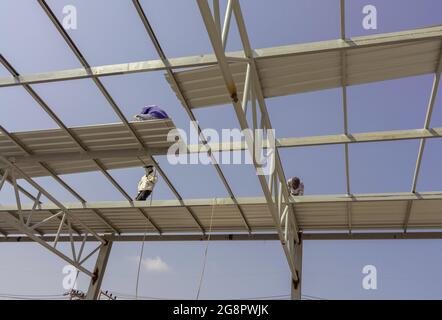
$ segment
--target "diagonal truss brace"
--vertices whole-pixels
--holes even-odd
[[[252,230],[243,210],[236,200],[234,193],[215,158],[207,140],[193,112],[190,107],[185,101],[186,101],[182,92],[180,86],[172,69],[169,61],[166,56],[142,7],[138,0],[132,0],[133,3],[157,52],[161,60],[166,67],[166,71],[168,76],[178,89],[180,100],[184,102],[183,104],[184,108],[192,122],[198,134],[203,146],[197,150],[206,150],[217,173],[225,187],[229,195],[234,202],[247,231],[251,233]],[[225,43],[228,31],[231,13],[231,5],[227,8],[226,19],[223,31],[224,38],[223,43]],[[219,3],[215,0],[214,4]],[[219,9],[219,6],[214,5]],[[217,15],[219,18],[219,11]],[[219,25],[220,21],[216,24]]]
[[[7,168],[0,179],[0,192],[9,176],[13,186],[16,203],[18,210],[18,215],[11,212],[7,211],[2,214],[3,218],[12,226],[16,229],[58,256],[87,275],[92,277],[95,275],[82,265],[103,245],[107,243],[106,239],[95,232],[77,218],[60,202],[42,187],[28,176],[19,168],[14,164],[8,161],[5,157],[0,155],[0,161],[7,165]],[[83,241],[79,253],[76,252],[72,224],[74,222],[86,231],[84,240],[89,234],[100,244],[87,257],[80,260],[83,251],[85,240]],[[26,219],[22,211],[22,206],[20,196],[20,190],[17,181],[17,176],[20,176],[38,191],[38,195],[34,199],[34,203],[31,212]],[[40,199],[42,195],[51,201],[60,211],[32,224],[32,215],[35,209],[40,206]],[[44,234],[37,228],[53,220],[54,219],[60,219],[57,231],[52,244],[40,238]],[[70,240],[71,256],[68,255],[57,249],[58,240],[64,228],[67,228]]]
[[[143,141],[135,130],[131,125],[111,95],[97,76],[91,75],[92,80],[108,102],[114,112],[120,119],[127,129],[129,133],[133,136],[139,147],[147,153],[150,161],[151,161],[170,189],[181,202],[184,203],[183,199],[168,177],[146,147]],[[39,4],[61,36],[62,36],[66,43],[87,72],[90,74],[91,67],[75,43],[61,24],[45,0],[38,0]],[[131,197],[123,189],[110,175],[104,168],[104,167],[98,160],[94,160],[100,170],[106,177],[120,192],[128,201],[132,201]],[[195,214],[190,208],[186,207],[187,212],[198,226],[202,233],[205,234],[206,230]],[[160,234],[162,233],[158,226],[146,212],[142,210],[138,211],[145,217],[147,222]],[[80,145],[85,152],[85,148]],[[66,128],[69,133],[70,131]]]
[[[258,175],[257,175],[273,219],[294,280],[298,281],[297,271],[292,258],[294,250],[292,245],[289,240],[292,236],[294,239],[293,243],[299,242],[298,232],[295,219],[293,206],[290,205],[289,196],[278,152],[275,147],[271,157],[275,171],[270,174],[268,182],[263,172],[261,167],[256,160],[255,153],[254,135],[251,130],[247,119],[246,108],[239,100],[236,86],[229,66],[221,36],[217,28],[209,6],[206,0],[198,0],[198,5],[203,19],[213,48],[227,89],[231,98],[234,109],[241,127],[244,133],[246,144],[251,155]],[[243,44],[245,46],[246,54],[250,61],[247,68],[246,81],[248,84],[244,91],[244,97],[249,90],[257,96],[261,113],[261,121],[260,128],[267,129],[270,134],[270,140],[273,140],[270,122],[265,106],[265,102],[258,82],[259,78],[254,64],[253,57],[248,55],[251,51],[245,29],[241,29],[243,23],[238,2],[234,0],[233,8]],[[254,108],[253,114],[254,122],[253,128],[257,130],[257,110]],[[283,220],[284,226],[281,225],[281,217],[287,209]],[[255,104],[255,99],[252,99],[252,103]],[[244,103],[249,99],[245,98]]]

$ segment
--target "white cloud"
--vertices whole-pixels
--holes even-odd
[[[149,257],[142,259],[141,264],[144,269],[145,270],[151,272],[166,272],[171,271],[171,267],[164,261],[158,256],[157,257],[153,257],[153,258]],[[137,262],[139,262],[139,257],[136,257]]]

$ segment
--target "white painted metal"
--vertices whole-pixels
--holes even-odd
[[[224,22],[221,37],[221,39],[224,50],[225,49],[227,44],[228,36],[230,28],[232,13],[232,0],[229,0],[227,4],[227,5]]]
[[[163,178],[165,182],[178,199],[182,200],[182,197],[157,162],[153,157],[145,144],[121,110],[117,104],[98,77],[92,75],[92,79],[94,83],[106,99],[112,109],[121,121],[140,148],[146,151],[149,155],[149,159],[155,167],[159,175]],[[67,32],[59,21],[54,13],[44,0],[38,0],[39,4],[72,51],[85,69],[89,69],[91,67]],[[96,165],[105,176],[124,197],[129,201],[132,199],[118,183],[107,171],[99,160],[93,160]],[[69,134],[74,138],[78,145],[83,151],[87,151],[87,147],[83,146],[81,140],[75,137],[67,127],[54,114],[53,117],[57,119],[57,123]],[[161,230],[156,225],[146,212],[140,210],[140,214],[145,217],[149,224],[150,224],[161,234]],[[203,234],[205,231],[190,209],[186,208],[186,214],[190,215]],[[140,158],[140,165],[145,165],[145,163]],[[25,88],[30,87],[25,85]],[[49,111],[47,107],[45,110]]]
[[[265,98],[333,88],[342,87],[342,57],[341,52],[345,52],[346,60],[346,82],[348,86],[378,81],[425,74],[434,72],[437,61],[442,31],[442,26],[437,26],[409,31],[352,38],[347,40],[337,40],[264,49],[257,49],[253,51]],[[204,107],[229,103],[230,97],[224,90],[222,73],[218,66],[208,66],[192,70],[188,70],[176,73],[176,77],[187,103],[193,108]],[[246,63],[229,63],[230,68],[237,87],[237,95],[241,100],[245,79]],[[173,90],[177,89],[171,83]]]
[[[292,198],[298,220],[298,226],[301,231],[314,230],[348,230],[347,204],[352,206],[352,227],[353,231],[362,230],[381,230],[385,229],[396,230],[402,229],[408,202],[412,201],[413,205],[409,228],[430,231],[442,227],[442,217],[439,210],[442,205],[442,193],[391,193],[389,194],[356,194],[349,198],[346,194],[333,196],[307,196]],[[156,232],[153,227],[146,228],[144,217],[140,216],[137,209],[146,209],[159,227],[165,234],[177,233],[184,234],[200,232],[190,217],[185,215],[183,204],[178,200],[154,200],[151,205],[144,202],[137,202],[131,203],[126,201],[110,202],[65,203],[64,206],[84,223],[97,232],[101,234],[112,232],[112,229],[94,215],[91,209],[98,209],[100,213],[124,234],[142,233],[146,231],[150,234]],[[276,232],[276,227],[268,207],[266,199],[262,198],[237,198],[238,203],[243,209],[245,215],[250,223],[252,232]],[[234,201],[229,198],[217,198],[215,202],[217,215],[223,219],[213,220],[213,232],[245,232],[241,218],[236,214]],[[184,204],[192,210],[205,228],[209,227],[213,199],[184,200]],[[52,204],[43,204],[33,212],[33,221],[41,221],[51,215],[50,210],[59,210],[57,206]],[[17,206],[0,205],[0,229],[13,236],[17,231],[10,227],[2,218],[3,212],[18,212]],[[55,220],[51,220],[41,226],[41,231],[48,236],[57,232],[58,224]],[[31,212],[33,205],[22,205],[22,210],[25,218]],[[284,216],[279,222],[280,228],[285,228],[285,205],[282,209]],[[81,225],[77,224],[78,229],[83,233],[87,232]]]
[[[63,129],[57,129],[21,132],[11,134],[12,137],[20,141],[32,154],[26,153],[16,145],[10,142],[9,138],[5,135],[0,134],[0,153],[13,162],[25,162],[19,167],[31,177],[48,175],[48,171],[36,162],[45,160],[55,174],[65,174],[98,170],[96,165],[90,160],[100,159],[105,169],[113,169],[140,166],[139,156],[147,163],[151,163],[146,150],[139,150],[124,125],[120,123],[118,124],[98,125],[73,128],[69,128],[83,143],[87,151],[81,152],[76,145]],[[152,147],[158,154],[165,154],[172,143],[167,141],[167,134],[175,127],[172,121],[168,120],[158,120],[133,122],[132,126],[143,140],[148,148]],[[128,149],[133,151],[128,157],[123,155]],[[27,158],[33,162],[27,163]],[[113,156],[106,158],[108,154]]]
[[[252,50],[238,0],[229,0],[222,29],[218,0],[213,0],[214,18],[206,0],[198,2],[215,54],[202,56],[167,59],[137,0],[133,1],[161,59],[152,61],[97,67],[91,67],[44,0],[37,0],[84,68],[20,76],[1,54],[0,61],[13,76],[0,79],[0,87],[21,85],[61,129],[9,134],[5,129],[0,136],[0,158],[4,163],[0,168],[0,190],[6,181],[13,185],[16,206],[0,206],[0,233],[7,237],[0,240],[19,241],[18,235],[39,243],[95,279],[102,279],[108,254],[104,245],[108,240],[135,241],[141,232],[148,231],[150,240],[205,240],[213,200],[184,200],[151,155],[164,154],[171,143],[164,141],[168,131],[174,127],[172,122],[167,125],[142,129],[148,123],[129,123],[99,78],[100,76],[166,70],[167,78],[192,120],[196,120],[191,109],[232,102],[241,127],[245,129],[250,127],[247,121],[247,105],[250,99],[252,106],[253,128],[272,129],[264,98],[302,92],[342,87],[344,123],[344,135],[277,139],[277,148],[334,144],[344,144],[347,188],[347,195],[289,198],[277,149],[273,156],[277,171],[268,178],[259,177],[265,198],[236,199],[219,166],[214,165],[231,197],[226,199],[216,199],[217,213],[224,218],[214,223],[213,231],[225,233],[211,236],[219,240],[280,239],[295,283],[301,279],[301,239],[414,239],[442,237],[440,233],[429,231],[442,228],[440,213],[442,193],[416,193],[416,186],[426,139],[442,137],[442,128],[430,128],[430,121],[440,79],[442,26],[346,39],[344,0],[341,0],[341,39],[307,44]],[[423,129],[349,134],[347,120],[347,86],[358,84],[430,73],[435,71],[435,79]],[[411,193],[367,195],[351,195],[348,157],[348,143],[399,140],[401,139],[421,139]],[[123,123],[97,127],[68,128],[28,84],[90,77]],[[106,170],[139,166],[141,162],[155,165],[178,200],[172,201],[157,201],[150,205],[134,201]],[[100,170],[128,201],[105,203],[88,203],[57,175]],[[30,178],[50,175],[81,202],[69,205],[60,203]],[[224,53],[233,12],[244,48],[243,52]],[[255,150],[251,137],[247,135],[246,142],[208,146],[208,153],[229,150]],[[93,274],[81,265],[99,250],[100,254],[97,263],[101,272]],[[36,198],[17,183],[17,178],[23,178],[39,191]],[[72,258],[61,253],[56,247],[58,241],[70,241]],[[102,243],[81,260],[85,242],[97,240]],[[359,233],[359,230],[402,230],[402,233]],[[351,231],[345,234],[307,233],[312,230]],[[21,205],[20,192],[33,200],[33,205]],[[95,297],[100,285],[93,284],[89,297]],[[300,285],[291,292],[293,297],[300,298]],[[200,67],[175,74],[172,69]],[[40,204],[42,194],[54,204]],[[74,242],[83,239],[78,255]],[[420,233],[408,233],[409,228],[428,231]],[[201,150],[199,146],[189,146],[189,152]],[[203,145],[207,142],[197,125]],[[228,232],[246,232],[251,234],[224,234]],[[103,235],[113,232],[124,235]],[[261,117],[258,127],[258,110]],[[255,232],[272,232],[263,235]]]
[[[424,125],[424,129],[428,129],[430,127],[431,119],[432,114],[437,95],[439,87],[440,80],[442,68],[442,41],[440,51],[438,62],[435,69],[435,73],[431,93],[428,105]],[[412,187],[412,192],[415,192],[421,164],[423,152],[424,151],[426,139],[421,139],[415,170],[413,178]]]
[[[1,215],[9,224],[13,225],[16,230],[18,230],[34,241],[38,243],[64,260],[86,274],[86,275],[93,276],[93,274],[88,270],[80,264],[75,261],[52,246],[47,242],[34,234],[34,230],[31,229],[25,225],[18,219],[10,213],[6,212]]]
[[[238,120],[241,128],[244,130],[245,140],[249,151],[253,159],[254,138],[251,135],[248,122],[243,107],[239,101],[237,89],[225,54],[221,38],[217,35],[216,30],[209,6],[205,0],[199,0],[198,5],[206,27],[212,46],[217,57],[218,62],[222,75],[225,88],[228,92]],[[276,205],[273,200],[272,193],[268,191],[272,185],[267,183],[265,176],[262,173],[257,175],[267,202],[268,207],[272,217],[274,224],[277,229],[290,269],[295,280],[297,280],[296,276],[295,268],[290,258],[290,251],[284,239],[283,230],[279,224],[281,212],[276,211]],[[278,178],[282,180],[286,190],[285,180],[281,179],[283,175],[281,172],[277,150],[272,153],[276,163],[276,170]],[[255,93],[259,94],[260,90],[257,80],[259,81],[257,75],[254,75],[252,80]],[[239,19],[242,17],[237,14],[238,3],[236,1],[232,4],[238,26],[240,27]],[[260,103],[261,111],[265,116],[265,106],[262,105],[262,100],[258,98]],[[254,165],[258,173],[260,169],[256,161],[254,159]],[[266,124],[267,129],[271,129],[268,118]],[[244,45],[245,41],[240,31],[241,37]],[[296,241],[299,241],[297,234],[295,232]],[[247,54],[247,48],[250,46],[244,46]],[[251,69],[255,73],[255,67]],[[287,193],[284,195],[287,197]]]
[[[185,102],[183,106],[189,117],[196,131],[198,132],[199,138],[203,145],[198,149],[198,153],[202,150],[207,150],[207,155],[210,157],[211,161],[227,191],[231,198],[235,201],[235,196],[216,159],[213,154],[212,150],[208,146],[208,142],[193,112]],[[132,0],[133,3],[151,40],[152,41],[159,56],[165,65],[168,66],[168,60],[147,18],[141,5],[138,0]],[[182,101],[182,95],[178,84],[175,79],[174,73],[171,68],[167,68],[167,74],[170,80],[174,83],[178,90],[178,94]],[[248,222],[240,206],[236,204],[236,207],[244,223],[246,230],[250,232],[251,230]],[[226,24],[230,21],[227,17],[230,13],[226,11]],[[229,11],[229,7],[228,5],[227,11]]]
[[[341,82],[342,90],[342,104],[343,114],[344,134],[348,137],[348,119],[347,96],[347,52],[343,50],[341,52],[341,74],[342,84]],[[349,152],[349,147],[347,142],[344,146],[344,157],[345,167],[346,185],[346,189],[347,195],[351,196],[350,179]],[[345,0],[340,0],[340,18],[341,26],[340,30],[341,40],[346,41],[345,19]],[[352,218],[351,205],[347,205],[346,208],[348,220],[348,230],[350,234],[352,232],[352,228],[351,224]]]
[[[430,97],[428,105],[424,124],[424,128],[427,129],[429,128],[431,121],[432,114],[438,91],[442,68],[442,41],[441,43],[438,61],[436,65],[434,78]],[[419,175],[424,151],[426,142],[426,138],[420,139],[419,149],[416,162],[413,178],[411,189],[412,192],[416,192],[417,183]],[[413,204],[414,203],[410,202],[407,207],[406,215],[404,223],[404,232],[407,232]]]
[[[138,157],[144,158],[145,163],[150,163],[146,152],[137,148],[123,149],[112,146],[107,149],[96,151],[84,151],[86,152],[70,151],[65,152],[62,150],[56,152],[56,143],[48,141],[48,148],[53,151],[47,152],[36,152],[30,155],[19,154],[17,149],[17,155],[5,157],[18,166],[31,177],[51,175],[46,169],[39,167],[38,162],[46,162],[56,174],[77,173],[91,171],[97,171],[97,166],[90,161],[97,158],[103,163],[105,168],[112,169],[122,167],[140,166]],[[368,142],[389,141],[412,139],[423,139],[438,138],[442,137],[442,128],[430,128],[426,129],[417,129],[355,133],[305,137],[297,138],[277,138],[275,144],[277,148],[284,148],[314,146],[337,144],[347,144]],[[237,141],[228,143],[210,143],[206,146],[213,152],[236,151],[246,149],[245,143]],[[15,133],[17,137],[31,136],[34,135],[38,139],[45,139],[46,131],[51,132],[53,130],[37,131],[32,131]],[[192,153],[197,153],[202,151],[202,145],[187,145],[187,152]],[[165,148],[159,149],[151,148],[149,149],[162,154],[166,152]],[[135,124],[135,129],[139,126],[150,126],[144,122],[139,124]],[[263,144],[264,149],[269,145],[266,139]],[[0,150],[2,147],[2,137],[0,134]],[[107,139],[112,140],[112,136]],[[146,135],[145,139],[149,139]],[[5,144],[8,143],[5,139]]]
[[[442,232],[392,232],[388,231],[374,232],[357,232],[350,234],[343,229],[343,232],[323,233],[325,232],[316,233],[310,232],[302,233],[301,237],[303,241],[316,240],[410,240],[433,239],[442,239]],[[207,241],[208,235],[183,234],[175,235],[147,235],[145,238],[144,235],[134,235],[122,235],[106,236],[106,239],[116,242],[132,242],[149,241],[164,242],[187,241]],[[254,233],[250,234],[240,233],[229,234],[230,233],[212,234],[209,241],[280,241],[277,233]],[[0,243],[34,242],[34,240],[26,236],[10,236],[6,237],[0,237]],[[86,236],[74,236],[74,241],[83,242],[96,242],[94,237]],[[39,236],[38,238],[47,242],[54,241],[54,236]],[[70,242],[70,236],[59,236],[59,242]]]
[[[101,291],[101,286],[104,276],[107,265],[108,260],[111,252],[113,241],[108,241],[101,246],[96,262],[93,275],[95,275],[91,278],[89,287],[86,296],[86,300],[97,300]]]
[[[367,49],[366,57],[361,55],[361,59],[384,57],[387,52],[381,50],[377,56],[373,51],[395,45],[399,49],[389,51],[394,56],[401,52],[401,45],[406,44],[411,53],[419,52],[420,47],[429,41],[441,39],[442,33],[442,26],[436,26],[393,33],[381,34],[352,38],[345,42],[334,40],[279,47],[259,49],[255,49],[255,58],[258,62],[271,58],[280,58],[287,56],[306,55],[305,61],[319,59],[321,54],[337,52],[341,50]],[[91,67],[87,69],[82,68],[35,74],[0,78],[0,87],[57,81],[127,74],[141,72],[147,72],[165,70],[169,68],[178,69],[197,67],[215,66],[217,62],[215,55],[210,54],[187,57],[172,58],[168,59],[169,65],[167,66],[160,60],[143,61],[110,65]],[[226,53],[227,59],[244,59],[244,51]],[[413,73],[426,71],[422,68],[422,61],[417,61],[419,68],[409,68]],[[336,63],[339,59],[339,54],[337,54]],[[429,67],[427,73],[432,73]],[[411,46],[414,42],[418,46]],[[337,80],[336,87],[340,86]],[[372,51],[368,49],[374,47]]]
[[[302,252],[303,242],[301,241],[302,242],[292,244],[294,245],[294,262],[295,264],[298,277],[298,280],[296,281],[292,279],[291,284],[291,299],[294,300],[301,300],[302,278]]]

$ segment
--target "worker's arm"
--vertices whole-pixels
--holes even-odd
[[[140,191],[142,187],[143,181],[143,179],[141,179],[138,184],[138,191]]]
[[[301,181],[300,185],[299,190],[300,188],[299,192],[300,197],[301,196],[304,195],[304,185]]]
[[[148,181],[155,184],[156,183],[158,178],[154,175],[148,175],[148,178],[147,176]]]

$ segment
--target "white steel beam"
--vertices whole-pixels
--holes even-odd
[[[50,176],[56,181],[65,189],[78,200],[83,203],[87,201],[82,197],[71,187],[52,170],[50,166],[45,163],[41,161],[37,161],[37,164],[41,166],[48,174]],[[27,157],[33,156],[33,152],[28,149],[19,139],[8,132],[4,127],[0,125],[0,132],[7,137],[8,137],[10,141],[14,143],[16,146],[20,148],[23,153],[25,153]],[[105,218],[103,216],[99,211],[95,210],[93,211],[98,218],[115,232],[119,233],[119,230],[109,221]],[[74,225],[74,229],[78,233],[77,229]]]
[[[26,197],[34,202],[34,204],[33,208],[35,209],[36,206],[41,204],[39,198],[41,195],[40,191],[37,197],[36,197],[16,182],[16,186],[19,191]],[[14,183],[12,179],[12,178],[7,176],[6,181],[13,187],[14,187]],[[7,169],[4,171],[0,170],[0,174],[6,175],[6,170],[7,172],[9,168],[5,168]],[[78,234],[80,234],[80,231],[74,227],[74,231]],[[35,230],[41,235],[43,235],[43,233],[39,230]],[[8,233],[4,232],[2,233],[5,235]],[[54,213],[50,210],[51,214],[53,214]],[[30,219],[31,215],[27,218]],[[32,214],[32,208],[31,210],[31,214]],[[2,163],[0,160],[0,164]]]
[[[421,139],[442,138],[442,127],[435,127],[437,128],[400,130],[388,131],[382,131],[359,133],[338,134],[332,135],[281,138],[276,139],[275,146],[278,148],[289,148],[328,145],[350,144],[357,143]],[[65,161],[90,160],[105,158],[125,158],[142,157],[147,155],[146,151],[133,148],[133,149],[108,150],[98,151],[70,152],[50,153],[5,157],[10,161],[18,165],[27,165],[38,162]],[[187,145],[187,153],[197,153],[202,152],[204,145],[213,152],[241,151],[247,149],[246,144],[240,141],[234,142]],[[268,148],[270,144],[267,140],[263,140],[263,148]]]
[[[86,300],[97,300],[99,297],[101,291],[101,287],[107,265],[108,260],[111,252],[113,241],[108,241],[102,245],[99,251],[94,270],[86,296]]]
[[[213,48],[228,92],[231,98],[241,129],[246,130],[245,138],[248,149],[254,159],[254,144],[253,139],[250,135],[250,131],[246,116],[243,107],[238,99],[237,89],[226,57],[224,51],[222,40],[217,34],[215,24],[206,0],[198,0],[198,5],[206,27]],[[271,189],[272,185],[268,185],[265,176],[257,174],[270,211],[279,235],[294,280],[297,280],[296,271],[291,259],[289,249],[286,243],[280,224],[280,213],[276,211],[276,205],[273,199]],[[282,191],[286,190],[285,180],[281,179],[283,175],[278,158],[275,159],[276,165],[276,174],[282,182]],[[238,7],[238,3],[234,1],[233,6],[237,23],[240,18],[236,12]],[[299,242],[296,226],[294,235]],[[255,160],[254,163],[255,167],[258,173],[259,168]],[[257,74],[254,80],[255,87],[257,87]],[[267,118],[267,129],[271,129],[271,127]],[[274,157],[277,158],[277,150],[274,150]],[[247,56],[247,47],[245,45],[246,54]],[[292,221],[295,221],[294,216],[292,216]],[[260,105],[262,109],[264,108],[261,104],[260,100]],[[243,44],[245,39],[242,36]],[[254,92],[259,93],[259,91]]]
[[[366,202],[397,201],[442,200],[442,192],[425,192],[419,193],[402,192],[398,193],[357,194],[355,194],[349,197],[345,194],[331,195],[305,195],[301,197],[292,197],[289,203],[296,204],[321,203],[351,203]],[[67,210],[104,209],[120,209],[141,208],[150,209],[170,207],[183,207],[182,201],[177,200],[153,200],[152,204],[142,201],[136,201],[132,203],[127,201],[111,201],[79,203],[62,203],[63,207]],[[230,198],[216,198],[214,199],[187,199],[183,200],[185,206],[230,206],[236,203]],[[236,199],[240,205],[258,205],[267,203],[266,197],[245,197]],[[43,203],[34,211],[45,210],[60,210],[59,205],[52,203]],[[8,205],[0,204],[0,212],[7,211],[18,211],[17,205]],[[22,204],[22,211],[29,211],[33,209],[33,204]]]
[[[359,232],[353,232],[352,234],[346,233],[303,233],[302,238],[304,240],[370,240],[414,240],[437,239],[442,239],[442,232],[379,232],[375,233]]]
[[[350,234],[346,232],[338,233],[301,233],[301,237],[302,241],[317,240],[413,240],[436,239],[442,239],[442,232],[437,232],[429,231],[427,232],[379,232],[375,233],[359,232],[354,232]],[[144,235],[124,235],[106,236],[106,239],[116,242],[139,242],[144,240],[151,242],[164,242],[187,241],[207,241],[209,235],[191,235],[184,234],[182,235],[147,235],[144,239]],[[279,237],[277,233],[253,234],[214,234],[210,236],[210,241],[279,241]],[[4,237],[0,237],[0,243],[16,243],[20,242],[27,243],[36,241],[26,236],[8,236]],[[89,236],[87,237],[73,236],[74,241],[81,241],[85,239],[86,242],[96,242],[96,238]],[[48,242],[54,241],[54,236],[35,236],[43,241]],[[60,236],[58,242],[70,242],[69,236]]]
[[[348,119],[347,96],[347,51],[341,51],[341,73],[342,95],[343,122],[344,126],[344,134],[348,137]],[[344,149],[346,185],[346,189],[347,195],[351,196],[350,180],[349,157],[349,148],[348,143],[344,144]],[[340,0],[340,37],[342,41],[346,41],[345,18],[345,0]],[[348,221],[348,229],[350,234],[352,231],[352,219],[351,204],[346,206]]]
[[[142,140],[131,125],[117,104],[98,77],[93,76],[91,78],[97,87],[106,99],[114,112],[120,119],[134,138],[140,147],[146,151],[149,155],[150,160],[153,164],[168,186],[178,199],[182,199],[182,197],[166,175],[145,145]],[[37,0],[57,30],[85,69],[90,69],[91,67],[67,32],[63,27],[45,0]],[[99,162],[95,160],[101,171],[118,190],[122,193],[124,197],[130,201],[131,198],[124,190],[109,174]],[[186,210],[198,226],[203,234],[205,231],[201,223],[193,212],[188,207]],[[150,224],[161,234],[161,231],[149,216],[147,219]],[[147,217],[147,213],[139,211],[142,215]]]
[[[291,279],[291,299],[294,300],[301,300],[302,276],[302,252],[303,242],[302,240],[298,243],[294,243],[294,261],[296,268],[298,279],[297,281]]]
[[[11,169],[19,173],[22,178],[28,182],[31,186],[37,190],[56,206],[57,209],[61,210],[67,214],[80,226],[90,233],[96,237],[98,241],[104,242],[101,236],[100,236],[94,231],[70,213],[68,209],[37,183],[28,176],[19,168],[15,165],[9,162],[7,159],[0,155],[0,160],[7,164]],[[17,200],[18,211],[21,211],[22,205]]]
[[[33,201],[36,201],[36,197],[34,196],[28,191],[24,188],[18,184],[17,185],[17,186],[20,192],[22,193],[28,198]],[[8,167],[6,166],[4,166],[5,170],[1,170],[1,169],[3,166],[1,164],[2,162],[0,161],[0,174],[5,175],[5,174],[8,169]],[[6,179],[6,180],[12,187],[13,183],[12,178],[8,176]]]
[[[0,192],[2,188],[3,188],[4,184],[7,180],[9,176],[9,170],[8,168],[4,171],[6,172],[0,172]]]
[[[230,197],[235,201],[235,197],[234,193],[223,173],[213,154],[213,152],[210,148],[207,140],[193,112],[185,102],[184,96],[171,68],[167,68],[166,71],[169,77],[176,87],[177,87],[180,100],[184,101],[183,106],[186,111],[196,130],[203,145],[198,151],[207,150],[207,154],[210,158],[212,163],[227,191]],[[132,0],[133,3],[153,44],[159,56],[165,65],[168,66],[168,60],[143,9],[138,0]],[[241,207],[237,203],[235,206],[239,213],[247,231],[250,232],[252,231],[248,221]],[[220,0],[214,0],[214,5],[216,8],[216,4]],[[231,10],[231,5],[228,5],[227,11]],[[226,17],[230,13],[226,12]],[[230,19],[229,21],[225,23],[230,23]]]
[[[441,74],[442,68],[442,44],[441,47],[439,59],[436,67],[430,98],[428,103],[426,115],[424,125],[424,129],[429,129],[431,122],[431,118],[433,111],[436,99],[438,92]],[[421,164],[426,139],[421,139],[419,150],[414,173],[412,185],[412,192],[416,191],[417,182]]]
[[[89,151],[88,149],[76,135],[72,130],[67,127],[39,95],[33,90],[31,86],[26,84],[22,86],[38,104],[71,139],[78,147],[81,151],[85,152]],[[93,159],[92,162],[97,166],[98,170],[102,172],[108,180],[129,202],[131,198],[126,192],[118,183],[105,169],[102,163],[98,159]],[[19,73],[15,69],[4,57],[0,55],[0,61],[4,66],[11,74],[15,76],[19,76]],[[58,178],[57,181],[62,182]],[[54,174],[54,177],[58,176]],[[149,223],[151,221],[148,219]],[[156,230],[159,232],[161,230]]]
[[[214,15],[216,25],[219,33],[221,34],[221,21],[220,8],[220,4],[219,0],[214,0],[212,1],[213,7],[213,17]]]
[[[90,69],[81,68],[24,75],[20,75],[9,77],[4,77],[0,78],[0,87],[16,86],[28,84],[33,84],[73,80],[109,76],[122,75],[134,73],[149,72],[165,70],[168,68],[161,60],[151,60],[147,61],[143,61],[119,64],[108,65],[91,67]],[[176,69],[207,66],[211,66],[216,64],[216,58],[212,55],[203,55],[199,56],[184,57],[169,59],[170,67]],[[235,54],[233,58],[241,58],[241,54]]]
[[[427,232],[379,232],[375,233],[359,232],[354,232],[350,234],[346,232],[338,233],[301,233],[301,237],[302,241],[317,240],[413,240],[436,239],[442,239],[442,232],[437,232],[429,231]],[[122,235],[106,236],[106,239],[116,242],[138,242],[142,241],[159,242],[192,241],[207,241],[209,235],[191,235],[184,234],[182,235],[148,235],[145,237],[142,235]],[[210,236],[210,241],[279,241],[279,237],[277,233],[268,233],[264,234],[256,233],[250,234],[214,234]],[[36,241],[26,236],[9,236],[5,237],[0,237],[0,243],[16,243],[20,242],[27,243]],[[96,242],[95,238],[91,236],[84,237],[74,236],[74,241]],[[43,241],[48,242],[54,241],[54,236],[35,236]],[[58,242],[70,242],[69,236],[60,236]]]
[[[35,231],[25,225],[18,219],[15,216],[8,212],[3,213],[3,218],[9,222],[15,228],[24,234],[33,241],[38,243],[47,249],[55,254],[59,257],[75,267],[87,275],[92,277],[93,274],[79,263],[72,259],[55,248],[38,236],[34,234]]]
[[[11,77],[6,77],[0,78],[0,87],[12,86],[59,81],[98,77],[144,72],[149,72],[170,69],[179,69],[212,66],[217,64],[217,60],[214,54],[201,55],[173,58],[168,59],[167,67],[162,60],[152,60],[110,65],[97,66],[88,68],[81,68],[25,75],[18,75]],[[390,33],[351,38],[349,41],[331,40],[312,43],[291,45],[280,47],[264,48],[255,50],[255,60],[273,58],[290,55],[309,54],[334,51],[357,49],[383,45],[409,43],[409,42],[442,39],[442,26],[431,27]],[[240,60],[246,62],[243,51],[225,53],[227,58],[236,61]],[[229,24],[224,23],[225,29]]]
[[[424,129],[428,129],[431,123],[431,119],[438,91],[442,69],[442,42],[441,47],[439,52],[439,56],[435,71],[434,79],[433,81],[432,88],[426,114],[424,125]],[[420,140],[419,148],[411,188],[411,192],[416,192],[417,183],[419,175],[424,151],[426,142],[425,138]],[[411,214],[412,207],[413,203],[409,202],[406,213],[406,217],[404,223],[404,232],[407,232],[407,230]]]
[[[228,36],[230,28],[232,12],[232,0],[229,0],[227,4],[227,5],[224,22],[222,31],[221,35],[221,39],[224,50],[225,49],[227,44]]]
[[[193,234],[170,235],[166,234],[160,235],[136,235],[138,234],[131,235],[125,234],[127,235],[104,235],[105,239],[115,242],[130,242],[153,241],[165,242],[172,241],[206,241],[209,239],[209,235]],[[264,241],[279,240],[277,233],[245,233],[241,234],[237,233],[231,234],[218,234],[211,234],[210,237],[210,241]],[[33,242],[34,240],[26,236],[8,236],[0,239],[0,243],[29,242]],[[83,236],[73,236],[74,241],[96,242],[96,238],[89,236],[85,237]],[[56,238],[53,236],[39,236],[40,239],[47,242],[52,242]],[[70,236],[60,236],[58,240],[60,242],[70,242]]]

